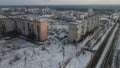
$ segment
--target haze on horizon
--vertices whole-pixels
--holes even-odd
[[[47,5],[45,4],[50,5],[63,5],[61,4],[68,5],[85,5],[94,4],[92,5],[96,4],[94,5],[101,4],[107,4],[105,5],[109,4],[107,5],[112,4],[118,4],[116,5],[120,4],[120,0],[0,0],[0,5]]]

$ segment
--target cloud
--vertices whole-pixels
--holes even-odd
[[[0,0],[0,5],[37,5],[50,4],[54,4],[52,5],[57,4],[120,4],[120,0]]]

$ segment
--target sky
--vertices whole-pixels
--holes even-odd
[[[94,5],[99,4],[120,4],[120,0],[0,0],[0,5],[47,5],[45,4],[50,5],[63,5],[61,4],[68,5],[83,5],[96,4]]]

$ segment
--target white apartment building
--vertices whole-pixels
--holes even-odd
[[[69,24],[69,28],[68,39],[69,42],[77,42],[86,34],[87,28],[87,22],[85,21],[75,21],[77,22],[73,22]]]
[[[97,27],[99,26],[99,20],[100,22],[99,17],[98,15],[93,15],[95,16],[87,17],[89,18],[82,20],[84,21],[78,21],[70,23],[69,26],[68,40],[70,42],[77,42],[83,38],[86,34],[87,32],[91,32],[93,30]]]
[[[89,17],[85,20],[87,20],[87,25],[88,23],[87,28],[87,32],[89,32],[93,30],[94,29],[99,26],[100,22],[100,18],[99,15],[96,15],[94,16]]]

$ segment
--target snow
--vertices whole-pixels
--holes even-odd
[[[57,44],[53,43],[49,45],[43,45],[36,47],[35,48],[35,44],[33,44],[22,39],[16,38],[14,38],[14,40],[13,38],[11,42],[11,39],[9,43],[7,43],[8,39],[6,42],[0,43],[0,51],[2,55],[0,55],[0,58],[2,58],[2,60],[0,60],[0,68],[59,68],[63,61],[64,63],[68,57],[69,57],[75,54],[76,52],[75,46],[68,44],[70,45],[65,45],[64,47],[64,51],[63,50],[63,44],[59,42]],[[7,47],[2,47],[3,44],[10,45],[8,46],[12,46],[16,45],[20,47],[20,49],[17,49],[13,50],[10,48],[9,47],[7,51],[6,48]],[[0,40],[0,42],[1,42],[5,40]],[[43,49],[45,46],[45,50]],[[64,53],[64,57],[63,55],[63,51]],[[18,58],[16,61],[16,57]],[[2,53],[3,52],[5,53]]]
[[[97,29],[95,32],[93,32],[95,33],[89,36],[84,40],[82,40],[84,41],[78,44],[79,46],[80,44],[79,48],[84,48],[82,47],[87,48],[89,47],[87,45],[90,41],[90,46],[92,47],[96,42],[98,40],[94,39],[94,35],[95,37],[96,35],[100,30],[102,28]],[[101,38],[102,33],[99,35]]]
[[[76,50],[77,50],[77,54],[80,54],[79,56],[76,56],[76,52],[74,56],[73,54],[70,58],[69,56],[69,59],[66,59],[71,61],[69,63],[65,65],[65,64],[63,64],[64,66],[61,67],[67,66],[64,68],[85,68],[90,61],[93,55],[94,54],[88,51],[84,51],[85,53],[83,56],[82,52],[82,48],[86,46],[85,45],[90,39],[94,37],[94,35],[98,32],[96,31],[97,32],[92,35],[87,37],[84,41],[77,44],[78,46]],[[78,52],[79,52],[80,53],[78,53]]]
[[[85,40],[84,39],[82,43],[83,44],[79,43],[80,46],[78,47],[84,47],[86,44],[88,42],[96,35],[99,30],[99,28],[92,36],[88,36]]]
[[[47,15],[38,16],[41,17],[49,18],[55,15],[51,15],[45,14]]]
[[[53,26],[58,28],[56,29],[68,29],[68,26],[66,25],[55,25]]]
[[[113,57],[112,64],[111,68],[116,68],[116,64],[118,60],[116,60],[117,57],[115,56],[120,55],[116,52],[119,50],[120,50],[120,35],[118,40],[117,38],[115,45],[116,45],[115,49],[116,49]],[[120,62],[120,61],[119,60],[119,62]]]
[[[76,48],[74,47],[70,47],[72,46],[74,45],[71,45],[71,46],[65,46],[65,59],[69,59],[67,58],[70,57],[76,54]],[[68,50],[68,48],[69,48],[69,49]],[[72,50],[72,51],[71,52],[71,50]]]
[[[115,46],[115,50],[112,62],[112,66],[110,67],[115,68],[117,67],[117,62],[119,64],[120,63],[119,59],[120,58],[116,56],[120,56],[120,54],[118,54],[118,52],[120,49],[120,36],[118,31],[118,36],[114,44]],[[117,61],[117,59],[118,59],[118,60]],[[120,66],[119,65],[119,67],[120,67]]]
[[[91,52],[85,51],[85,52],[84,56],[83,54],[80,54],[80,56],[78,56],[72,59],[70,63],[65,67],[68,68],[86,68],[87,64],[89,63],[91,58],[93,54]]]
[[[96,34],[98,30],[97,29],[96,33],[92,34],[94,35],[88,36],[83,42],[76,44],[80,46],[77,47],[77,51],[81,51],[80,52],[80,55],[78,56],[74,56],[74,54],[71,58],[70,56],[71,61],[66,65],[63,66],[67,66],[64,68],[85,68],[90,61],[93,55],[93,53],[88,51],[84,51],[85,53],[86,54],[82,54],[82,50],[81,50],[84,46],[85,48],[86,43],[93,38],[95,34]],[[94,43],[94,40],[91,41]],[[92,44],[91,43],[91,45],[92,45]],[[77,53],[78,53],[79,52],[77,52]]]
[[[102,68],[100,66],[102,65],[104,58],[105,58],[110,46],[111,46],[113,39],[118,28],[118,27],[117,25],[111,36],[108,42],[105,47],[105,49],[104,49],[102,54],[99,60],[100,60],[96,66],[95,68]]]
[[[104,40],[105,38],[108,34],[111,29],[110,27],[105,34],[103,36],[99,42],[94,46],[92,50],[97,50],[100,46]]]
[[[63,41],[49,40],[52,41],[51,44],[41,45],[39,46],[22,39],[18,38],[13,38],[15,39],[7,40],[0,40],[0,59],[3,59],[1,60],[0,61],[0,68],[58,68],[72,56],[75,56],[78,50],[78,48],[77,48],[72,44],[65,44],[65,45],[61,42]],[[74,61],[81,64],[83,64],[81,63],[85,64],[83,66],[86,66],[89,61],[91,58],[92,53],[85,51],[85,54],[84,55],[80,54],[80,56],[76,57],[73,58],[71,62],[70,60],[70,64],[66,65],[72,67],[73,64],[75,67],[74,62],[72,65],[72,61],[79,59],[78,61]],[[17,49],[13,50],[12,47],[15,46],[19,47],[19,49]],[[11,46],[11,48],[7,48],[6,46]],[[85,67],[82,67],[82,65],[79,66],[83,68]],[[18,58],[16,61],[16,57]],[[87,40],[86,38],[85,40]]]
[[[0,68],[58,68],[62,65],[70,58],[72,57],[72,58],[70,62],[66,67],[67,68],[85,68],[90,61],[92,56],[93,56],[93,53],[87,51],[83,51],[86,53],[84,54],[80,53],[77,57],[76,54],[79,50],[80,52],[83,50],[81,50],[85,45],[97,32],[93,34],[93,35],[89,36],[83,41],[77,44],[78,46],[79,47],[75,47],[75,45],[66,43],[65,45],[63,42],[65,40],[59,41],[56,37],[55,39],[54,35],[49,35],[49,37],[47,41],[51,43],[49,44],[47,44],[45,43],[41,45],[36,45],[25,40],[19,38],[15,38],[10,40],[3,40],[5,39],[0,40]],[[64,25],[51,25],[55,27],[52,28],[55,29],[59,30],[58,32],[58,34],[55,33],[53,29],[53,31],[51,30],[49,31],[54,33],[58,36],[62,36],[61,37],[65,35],[67,30],[68,30],[68,26]],[[64,29],[66,31],[61,31]],[[94,41],[95,40],[91,41],[94,42]],[[16,49],[17,47],[19,49]],[[58,29],[62,29],[60,30]],[[14,48],[15,46],[16,48]],[[61,35],[58,35],[59,34]],[[49,39],[50,38],[52,39]]]
[[[6,41],[2,39],[0,42],[0,44],[4,44]]]

